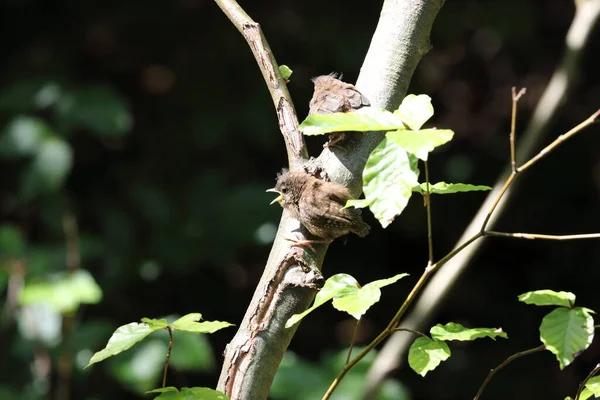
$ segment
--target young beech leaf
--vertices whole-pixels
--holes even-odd
[[[421,160],[427,161],[429,153],[437,147],[442,145],[448,142],[453,138],[454,132],[450,130],[440,129],[427,129],[418,131],[408,130],[399,130],[386,133],[386,137],[392,140],[409,153],[414,155]]]
[[[332,132],[355,131],[362,132],[388,130],[396,130],[407,129],[399,115],[393,113],[383,109],[372,107],[364,107],[353,112],[345,113],[319,114],[314,114],[310,115],[300,124],[299,128],[306,136],[320,135]]]
[[[440,182],[429,185],[429,190],[430,194],[450,194],[462,192],[481,191],[487,191],[492,189],[491,187],[482,185],[475,185],[459,183],[449,184],[445,182]],[[425,193],[427,189],[426,183],[421,183],[421,184],[412,188],[413,192],[421,193]]]
[[[287,65],[280,65],[279,67],[279,71],[281,74],[284,80],[289,81],[289,79],[291,76],[293,72]]]
[[[419,337],[414,341],[409,350],[408,357],[409,366],[418,374],[424,377],[428,372],[433,370],[443,361],[447,360],[450,356],[451,352],[447,344],[443,341],[438,340],[425,337]]]
[[[488,337],[494,340],[497,337],[508,339],[508,335],[499,328],[467,328],[457,323],[451,322],[445,325],[438,324],[430,329],[430,333],[432,338],[446,341],[451,340],[468,341]]]
[[[184,387],[179,390],[174,387],[166,387],[152,390],[146,392],[147,394],[154,393],[160,393],[160,395],[154,399],[167,400],[229,400],[229,397],[222,393],[213,389],[202,387],[196,387],[190,388]]]
[[[555,355],[562,369],[569,365],[579,353],[588,348],[592,341],[594,336],[594,321],[589,309],[578,307],[572,309],[559,307],[548,314],[544,317],[540,326],[540,339],[547,349]]]
[[[118,354],[130,348],[134,345],[142,340],[151,333],[161,328],[158,323],[153,327],[145,323],[132,323],[119,327],[112,335],[104,349],[94,354],[90,360],[86,368],[95,363],[105,360],[105,359]]]
[[[390,278],[374,281],[361,287],[355,279],[347,274],[337,274],[328,279],[317,295],[314,303],[312,307],[300,314],[293,315],[286,323],[287,328],[291,327],[309,313],[329,300],[333,299],[332,303],[335,308],[341,311],[345,311],[358,320],[371,306],[379,301],[381,295],[380,288],[392,284],[409,274],[399,274]]]
[[[561,291],[562,292],[556,292],[552,290],[539,290],[535,291],[527,292],[518,296],[518,300],[527,304],[531,304],[539,306],[552,306],[573,307],[575,303],[576,297],[574,293]]]
[[[399,116],[411,130],[419,130],[426,121],[435,113],[429,96],[425,95],[420,95],[408,94],[403,100],[398,110],[393,113]]]
[[[368,205],[371,211],[385,229],[405,208],[412,193],[412,188],[418,185],[418,174],[417,161],[414,157],[410,156],[395,142],[386,138],[378,146],[370,155],[363,172],[363,188],[365,199],[350,201],[346,204],[359,208]]]
[[[587,381],[585,385],[585,388],[580,397],[581,400],[584,400],[592,396],[596,397],[594,398],[600,397],[600,376],[594,376]]]
[[[188,332],[197,333],[214,333],[215,331],[234,325],[227,322],[217,321],[211,321],[197,322],[201,320],[202,316],[200,313],[191,313],[182,317],[175,321],[171,325],[174,330],[184,331]]]

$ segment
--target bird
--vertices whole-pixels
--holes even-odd
[[[316,114],[328,114],[340,112],[351,112],[366,106],[370,106],[370,102],[354,85],[344,82],[337,78],[336,74],[332,74],[319,76],[312,79],[314,86],[314,92],[309,104],[309,115]],[[328,142],[323,147],[330,147],[343,140],[346,136],[346,132],[335,132],[330,134]]]
[[[311,243],[328,243],[351,232],[361,237],[365,237],[369,232],[370,226],[363,221],[360,210],[352,207],[344,208],[347,201],[353,198],[347,188],[339,184],[323,180],[303,171],[290,171],[284,168],[277,178],[275,187],[266,191],[279,194],[270,204],[278,203],[305,227],[311,234],[322,239],[319,240],[298,240],[287,238],[300,246],[307,246],[312,249]]]

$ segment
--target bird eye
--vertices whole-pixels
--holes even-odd
[[[287,193],[287,188],[285,187],[283,187],[281,191],[283,194]]]

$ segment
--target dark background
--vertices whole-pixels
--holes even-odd
[[[281,209],[267,206],[273,196],[264,192],[287,161],[272,102],[246,42],[213,2],[200,0],[156,1],[92,1],[0,0],[0,135],[7,136],[16,118],[38,118],[48,135],[71,148],[74,163],[52,184],[29,156],[0,151],[0,196],[2,288],[15,273],[10,262],[22,260],[28,281],[65,269],[62,217],[70,211],[78,220],[83,268],[89,270],[104,291],[102,302],[82,307],[74,333],[75,371],[71,384],[73,399],[136,399],[134,392],[158,386],[157,381],[127,376],[125,364],[134,356],[126,354],[83,371],[88,356],[103,347],[114,328],[142,318],[201,312],[206,320],[221,320],[239,324],[261,274]],[[408,92],[431,95],[436,113],[430,125],[455,130],[455,139],[431,155],[431,180],[492,185],[509,160],[510,86],[527,87],[527,94],[519,104],[518,127],[522,131],[563,52],[564,38],[575,11],[571,0],[497,1],[447,1],[435,22],[431,38],[433,48],[418,67]],[[406,367],[393,375],[405,385],[413,399],[471,399],[488,371],[513,353],[539,345],[538,324],[548,310],[520,304],[516,295],[538,288],[576,292],[578,305],[600,310],[597,293],[600,257],[598,241],[554,242],[489,239],[432,320],[439,322],[455,321],[470,326],[502,326],[511,339],[452,344],[453,357],[423,379]],[[312,92],[311,77],[335,71],[344,73],[344,81],[355,82],[383,2],[297,1],[243,2],[246,11],[261,25],[278,61],[294,70],[289,87],[301,120],[305,117]],[[562,234],[600,231],[600,133],[597,125],[580,134],[520,178],[518,189],[498,224],[498,230]],[[325,277],[345,271],[364,283],[407,271],[411,277],[383,290],[382,300],[363,319],[363,344],[383,329],[422,271],[426,261],[426,226],[422,201],[416,196],[402,215],[385,231],[369,213],[372,232],[364,241],[352,236],[331,246],[324,265]],[[578,383],[600,359],[597,342],[563,372],[548,351],[520,359],[496,376],[484,394],[485,399],[560,398],[574,394]],[[0,352],[3,398],[48,398],[57,381],[56,367],[47,375],[32,372],[31,364],[45,354],[55,362],[59,347],[28,339],[17,323],[23,310],[10,310],[5,296]],[[303,321],[289,349],[318,367],[326,356],[347,346],[354,324],[327,305]],[[600,41],[597,28],[582,59],[582,71],[551,126],[546,143],[590,116],[599,106]],[[433,198],[434,249],[438,258],[449,251],[485,197],[483,192]],[[200,366],[172,368],[168,383],[177,386],[215,386],[224,349],[236,329],[229,328],[209,336],[215,359]],[[6,239],[16,231],[25,243],[23,251],[12,254]],[[324,138],[309,138],[311,154],[317,156]],[[44,88],[54,95],[46,103],[32,100]],[[153,362],[161,362],[164,353],[159,350]],[[147,347],[135,354],[151,354]]]

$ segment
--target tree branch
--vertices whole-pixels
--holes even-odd
[[[536,146],[543,138],[561,103],[565,101],[567,93],[574,81],[579,69],[582,53],[600,14],[600,0],[590,0],[579,6],[566,37],[566,50],[535,110],[531,120],[518,146],[518,156],[522,159],[529,159]],[[452,286],[478,251],[484,241],[479,241],[450,261],[433,277],[410,313],[403,319],[402,327],[417,329],[426,323]],[[379,385],[391,371],[399,367],[403,361],[403,355],[410,344],[410,339],[394,333],[379,353],[367,376],[366,398],[373,398]],[[500,192],[503,185],[511,174],[510,165],[498,179],[496,184],[457,243],[463,243],[481,230],[482,222],[486,217],[490,208]],[[502,212],[514,187],[512,187],[498,205],[495,213],[489,222],[491,227]]]
[[[266,267],[238,331],[227,347],[218,387],[232,399],[266,399],[273,377],[298,325],[286,330],[285,323],[293,314],[304,311],[313,300],[321,277],[319,273],[327,249],[326,245],[316,246],[316,253],[305,253],[300,249],[291,247],[285,239],[294,230],[303,229],[284,211]],[[360,91],[368,97],[374,107],[397,108],[405,93],[413,73],[422,56],[430,49],[429,36],[432,24],[444,0],[385,0],[380,19],[363,66],[357,85]],[[306,157],[304,141],[297,137],[297,118],[273,57],[256,23],[249,18],[233,0],[215,0],[248,41],[271,92],[281,125],[283,120],[291,120],[289,136],[284,133],[291,168],[299,168]],[[355,194],[360,194],[362,183],[362,171],[369,155],[384,137],[382,133],[368,133],[340,151],[327,148],[306,167],[323,169],[333,181],[343,184]],[[281,98],[285,99],[286,113],[279,113]],[[276,99],[273,88],[286,93]],[[270,66],[265,64],[267,53]],[[278,78],[273,80],[270,74],[275,74]],[[248,32],[254,32],[251,38]],[[278,86],[270,86],[277,82]]]

